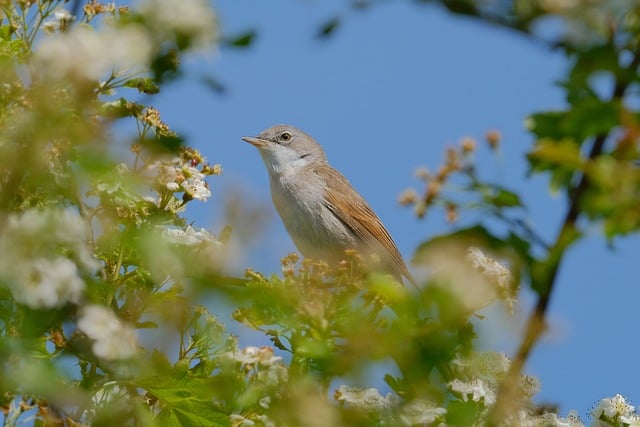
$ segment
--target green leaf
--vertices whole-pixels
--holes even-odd
[[[447,407],[446,423],[449,425],[455,425],[459,426],[474,425],[478,419],[481,419],[481,414],[484,407],[481,403],[470,400],[465,402],[458,400],[452,400]]]
[[[22,55],[25,50],[25,45],[22,40],[0,40],[0,58],[21,59]]]
[[[582,141],[587,138],[607,133],[619,124],[622,108],[619,101],[604,102],[594,97],[590,97],[576,102],[571,110],[561,111],[551,111],[534,114],[527,119],[527,128],[539,139],[569,140]]]
[[[235,48],[246,48],[250,46],[254,41],[257,35],[254,30],[249,30],[239,35],[224,39],[223,43],[227,46]]]
[[[340,24],[340,19],[336,17],[329,20],[322,25],[318,31],[317,36],[319,38],[326,38],[332,35],[339,26]]]
[[[125,83],[124,87],[136,88],[139,92],[147,94],[157,94],[160,90],[158,85],[153,79],[149,78],[145,78],[139,77],[141,78],[134,78],[130,79]]]
[[[14,27],[10,25],[4,25],[0,26],[0,38],[4,41],[10,41],[12,36],[12,35],[15,31]]]
[[[187,374],[180,376],[174,375],[156,376],[135,381],[135,386],[143,388],[161,401],[164,407],[157,417],[158,425],[165,427],[180,427],[185,426],[200,427],[230,427],[229,417],[215,406],[212,396],[208,393],[210,385],[207,379],[193,377]]]
[[[129,101],[123,97],[116,100],[103,103],[100,107],[98,113],[104,116],[112,118],[119,118],[136,116],[141,113],[144,108],[144,105]]]
[[[580,170],[584,169],[585,164],[580,154],[579,146],[575,144],[573,140],[557,140],[543,139],[536,142],[533,149],[528,155],[530,161],[535,161],[541,164],[550,165],[568,168],[574,170]]]
[[[533,148],[527,155],[531,168],[531,172],[539,172],[546,171],[551,173],[551,188],[555,190],[566,188],[571,184],[574,173],[578,170],[583,171],[586,164],[580,153],[580,147],[572,140],[565,139],[561,140],[542,139],[537,141]]]

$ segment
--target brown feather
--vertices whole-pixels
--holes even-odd
[[[401,281],[403,276],[415,285],[415,281],[409,272],[395,243],[377,215],[373,211],[366,202],[352,187],[346,178],[339,172],[327,164],[314,165],[315,172],[327,178],[326,183],[331,186],[338,182],[342,181],[342,185],[336,185],[343,191],[337,191],[331,188],[327,188],[326,195],[326,206],[362,243],[361,247],[355,248],[361,252],[372,252],[379,256],[382,262],[387,266],[391,273]],[[345,192],[343,188],[347,188],[350,190]]]

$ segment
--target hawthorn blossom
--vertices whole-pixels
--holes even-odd
[[[361,409],[368,411],[375,411],[388,408],[394,405],[395,401],[393,395],[389,394],[384,398],[375,388],[364,389],[353,387],[349,387],[345,385],[341,385],[334,393],[334,397],[337,401],[345,404],[350,407]]]
[[[86,287],[83,276],[95,274],[100,265],[87,244],[89,228],[78,213],[71,209],[64,210],[57,208],[49,209],[31,209],[18,214],[9,214],[0,232],[0,279],[18,302],[35,309],[42,308],[52,308],[62,306],[70,302],[80,303]]]
[[[422,399],[417,399],[404,406],[400,414],[400,418],[404,424],[409,426],[422,425],[432,425],[438,420],[442,419],[447,412],[444,408],[437,407],[430,401]]]
[[[182,0],[178,8],[173,0],[144,0],[139,3],[138,11],[144,16],[146,22],[155,34],[165,39],[172,39],[177,36],[187,40],[191,47],[201,50],[210,49],[218,35],[218,29],[216,16],[206,0]]]
[[[477,402],[484,401],[485,406],[490,406],[494,404],[496,400],[496,391],[494,386],[489,382],[478,378],[466,382],[456,379],[452,381],[448,384],[452,392],[460,395],[465,403],[470,397],[472,401]]]
[[[210,244],[216,246],[221,244],[208,230],[201,228],[196,231],[192,226],[187,226],[184,230],[176,228],[167,228],[163,229],[163,236],[168,242],[188,246],[197,246],[203,244]]]
[[[54,259],[39,258],[25,263],[17,269],[13,278],[16,282],[12,289],[12,294],[16,301],[32,308],[52,308],[68,302],[79,303],[85,291],[85,282],[79,277],[76,264],[67,258],[58,257]]]
[[[253,365],[257,364],[259,365],[268,366],[281,361],[282,357],[274,355],[274,351],[273,348],[266,346],[258,347],[252,346],[248,346],[243,349],[225,353],[226,357],[235,361],[239,362],[244,365]]]
[[[602,422],[601,418],[614,422],[617,420],[626,424],[629,426],[635,417],[637,421],[634,407],[627,403],[626,399],[621,394],[616,394],[614,397],[601,399],[595,408],[590,412],[594,420],[593,426],[608,425],[610,423]]]
[[[147,34],[141,27],[132,24],[119,28],[114,28],[109,26],[96,30],[86,26],[78,25],[63,33],[55,34],[43,40],[34,50],[34,63],[37,69],[42,70],[50,77],[57,79],[69,78],[80,80],[98,80],[109,72],[135,71],[146,67],[151,57],[152,45]]]
[[[130,326],[122,322],[112,311],[101,305],[87,305],[81,309],[77,325],[79,330],[85,333],[93,342],[92,349],[95,355],[106,360],[113,360],[130,358],[137,353],[137,338],[135,330]]]

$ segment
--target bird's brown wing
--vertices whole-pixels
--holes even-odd
[[[322,171],[317,171],[327,178],[327,184],[332,187],[332,183],[341,182],[345,185],[338,186],[342,191],[332,188],[328,188],[325,205],[330,211],[363,242],[363,246],[375,251],[384,263],[388,265],[394,275],[400,280],[404,275],[412,284],[416,284],[405,264],[395,243],[377,215],[373,211],[366,202],[352,187],[346,178],[336,170],[328,165],[321,165]],[[346,206],[350,207],[347,214]]]

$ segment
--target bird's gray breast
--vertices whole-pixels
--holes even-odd
[[[290,236],[298,249],[305,257],[325,260],[330,262],[342,258],[344,249],[355,248],[356,244],[355,238],[345,226],[326,206],[325,194],[327,186],[322,177],[309,168],[303,170],[271,176],[270,181],[272,200]]]

